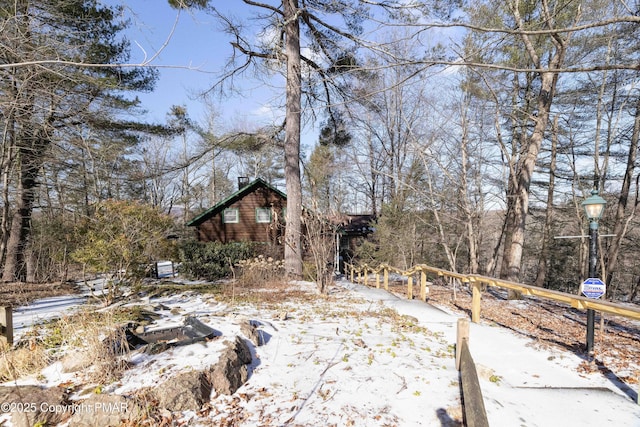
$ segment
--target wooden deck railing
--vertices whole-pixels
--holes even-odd
[[[573,307],[581,310],[592,309],[596,311],[622,316],[636,320],[640,320],[640,307],[587,298],[580,296],[529,285],[473,274],[462,274],[422,264],[414,266],[407,270],[398,269],[383,263],[375,268],[365,264],[358,266],[346,263],[351,281],[366,284],[370,275],[375,275],[376,287],[380,288],[380,277],[382,273],[384,289],[389,290],[389,273],[395,273],[405,278],[407,283],[407,298],[414,299],[414,277],[420,276],[420,299],[425,301],[428,293],[427,279],[429,274],[433,276],[454,278],[464,283],[468,283],[472,288],[472,313],[471,320],[475,323],[479,322],[481,313],[481,299],[482,289],[487,286],[491,286],[518,291],[524,295],[535,296],[568,304]]]

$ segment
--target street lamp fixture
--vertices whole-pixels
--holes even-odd
[[[592,195],[582,202],[586,215],[590,222],[589,262],[589,270],[588,272],[589,278],[596,278],[596,272],[598,253],[598,222],[602,217],[606,203],[606,200],[599,196],[597,188],[594,188],[590,194]],[[595,314],[593,309],[587,309],[587,354],[589,357],[593,354],[594,338],[594,326]]]
[[[591,223],[595,222],[596,224],[601,218],[603,214],[606,203],[605,199],[598,195],[598,191],[599,190],[595,189],[591,191],[591,196],[582,202],[582,206],[584,207],[587,218],[589,219]]]

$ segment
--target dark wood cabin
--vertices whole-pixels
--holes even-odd
[[[242,177],[238,179],[240,189],[190,221],[185,225],[195,227],[197,240],[205,242],[218,241],[225,243],[239,241],[249,241],[276,244],[282,244],[284,233],[284,221],[286,205],[286,194],[259,178],[251,182]]]
[[[342,273],[344,270],[344,262],[352,262],[357,247],[375,231],[374,224],[375,226],[376,216],[369,214],[339,214],[334,217],[330,218],[331,223],[337,228],[339,239],[338,248],[339,246],[339,268]]]

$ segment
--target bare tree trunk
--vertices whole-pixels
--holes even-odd
[[[459,196],[465,222],[465,228],[467,233],[469,273],[474,274],[478,273],[479,266],[478,245],[478,237],[474,225],[474,210],[470,203],[469,197],[468,178],[469,145],[468,134],[468,128],[469,124],[467,118],[468,101],[463,104],[461,117],[463,134],[461,140],[461,176]]]
[[[302,278],[301,218],[302,214],[302,198],[300,168],[301,100],[301,65],[299,12],[297,0],[283,0],[284,9],[287,67],[286,98],[285,149],[285,176],[287,196],[287,205],[284,254],[285,270],[286,276],[293,279]]]
[[[440,210],[438,205],[434,203],[431,208],[431,212],[433,216],[433,225],[437,230],[439,243],[445,251],[446,257],[449,264],[449,269],[454,272],[457,272],[457,249],[462,238],[458,238],[454,249],[447,241],[445,230],[443,223],[440,216]],[[437,197],[434,189],[433,184],[432,174],[428,171],[426,175],[427,181],[427,187],[428,193],[434,201]],[[427,167],[428,161],[426,158],[422,158],[425,165],[425,170],[430,171]],[[410,268],[412,264],[408,264],[403,268]]]
[[[521,264],[525,235],[525,226],[528,213],[529,192],[535,165],[548,123],[550,110],[559,75],[555,72],[563,63],[566,48],[565,41],[557,34],[551,34],[551,41],[554,46],[545,72],[540,72],[540,88],[537,96],[536,115],[529,116],[534,124],[533,130],[529,138],[525,138],[525,144],[523,148],[515,180],[507,199],[513,208],[509,211],[510,216],[507,221],[505,248],[501,273],[501,277],[510,281],[516,281],[520,279]],[[522,39],[532,63],[538,68],[542,68],[542,62],[531,39],[524,33]],[[525,28],[518,8],[511,4],[513,15],[520,28]],[[514,291],[509,291],[509,298],[520,298],[519,294]],[[549,22],[553,21],[549,16]]]
[[[606,256],[605,262],[607,274],[605,283],[612,284],[617,264],[618,255],[626,230],[624,217],[628,202],[631,184],[633,177],[639,144],[640,136],[640,96],[636,104],[635,120],[627,159],[627,163],[622,186],[618,200],[613,231],[614,236]]]
[[[27,249],[25,256],[25,265],[26,275],[25,281],[29,283],[36,283],[38,278],[38,258],[34,250]]]
[[[2,282],[23,281],[26,279],[26,252],[28,233],[30,229],[30,223],[32,207],[32,199],[29,195],[29,189],[25,187],[23,180],[20,180],[17,190],[16,206],[13,212],[6,250],[6,254],[4,268],[2,278]]]
[[[544,132],[547,127],[551,105],[557,79],[557,74],[551,72],[541,73],[541,87],[538,97],[538,115],[534,119],[534,130],[527,143],[527,148],[521,161],[516,180],[516,185],[509,197],[513,199],[513,209],[510,211],[511,215],[507,223],[507,235],[510,239],[505,242],[505,256],[503,260],[501,277],[510,281],[518,281],[520,277],[521,264],[525,235],[525,225],[528,212],[529,192],[536,161],[544,136]],[[518,298],[519,294],[511,290],[508,295],[512,298]],[[556,61],[559,66],[561,57],[560,53],[555,53]]]
[[[12,282],[18,280],[24,279],[26,272],[21,266],[24,266],[24,258],[22,257],[25,247],[22,235],[23,231],[29,226],[23,223],[25,215],[24,211],[21,207],[17,207],[12,216],[11,225],[7,242],[5,260],[2,278],[2,282]],[[24,191],[20,188],[18,191],[21,193]],[[19,200],[23,199],[20,195]]]
[[[89,172],[87,168],[87,163],[85,159],[85,152],[86,151],[82,150],[82,158],[81,165],[82,169],[83,191],[84,213],[88,218],[90,215],[90,205],[89,190],[90,186],[89,179]]]
[[[182,218],[183,224],[187,223],[189,219],[191,207],[191,195],[189,175],[190,174],[188,146],[187,135],[185,129],[181,136],[182,140],[182,154],[184,157],[185,166],[182,172],[181,189],[183,208]]]
[[[1,164],[2,172],[2,217],[0,221],[0,261],[3,261],[3,271],[6,270],[6,256],[8,243],[10,235],[11,219],[12,215],[11,210],[12,201],[10,197],[10,189],[12,177],[16,163],[16,141],[17,125],[16,118],[19,105],[16,101],[18,98],[15,82],[11,82],[7,90],[6,94],[12,105],[5,114],[2,138],[2,160]]]
[[[9,194],[10,193],[11,177],[15,163],[13,154],[14,138],[14,132],[12,128],[14,123],[12,119],[6,120],[6,128],[3,133],[2,158],[1,166],[2,180],[2,208],[0,222],[0,261],[5,260],[6,249],[8,242],[10,230],[10,218],[11,214],[10,210],[11,202]]]
[[[26,253],[31,227],[31,219],[37,186],[37,177],[41,168],[44,154],[49,142],[40,133],[30,134],[21,136],[19,159],[20,177],[17,190],[16,205],[13,215],[7,249],[2,281],[8,282],[17,280],[22,281],[26,279]]]
[[[558,136],[558,116],[555,116],[553,124],[553,128],[551,154],[551,159],[549,171],[549,184],[547,196],[547,204],[545,220],[543,232],[542,247],[538,262],[538,269],[535,281],[535,286],[543,287],[545,283],[547,275],[550,247],[552,236],[552,225],[554,217],[554,200],[555,178]]]
[[[638,279],[632,287],[631,293],[629,301],[633,303],[640,292],[640,277],[639,275]]]

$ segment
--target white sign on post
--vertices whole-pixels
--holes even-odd
[[[157,278],[161,278],[174,277],[175,273],[174,269],[174,265],[172,261],[158,261],[156,264],[156,268]]]
[[[602,297],[606,292],[606,285],[601,279],[597,278],[587,278],[581,285],[581,292],[585,297],[595,299]]]

